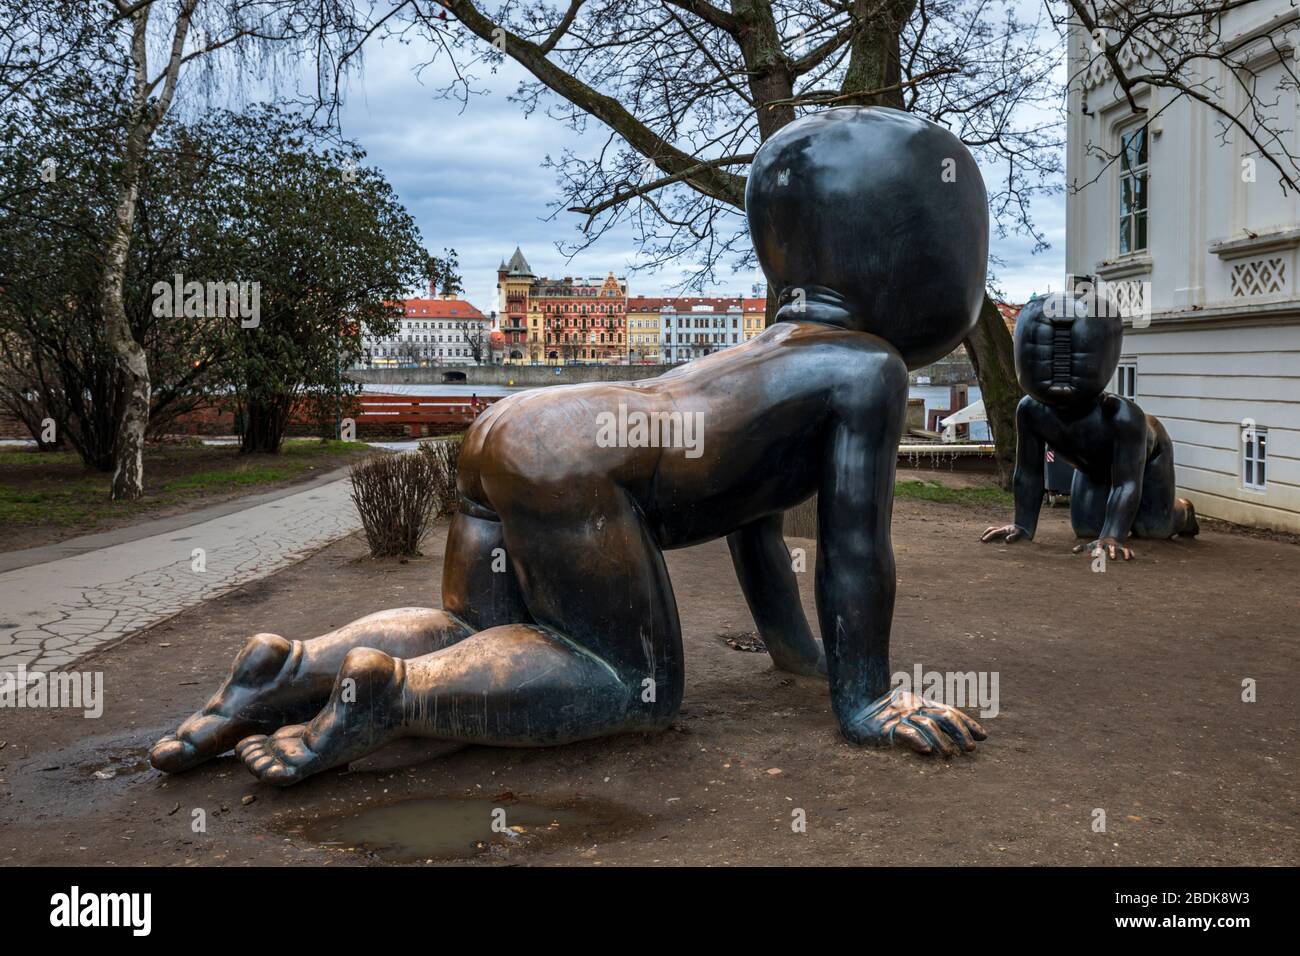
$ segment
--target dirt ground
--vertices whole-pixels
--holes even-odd
[[[1300,549],[1286,542],[1210,531],[1194,542],[1137,542],[1138,560],[1094,573],[1086,557],[1074,556],[1065,509],[1045,510],[1038,542],[1010,546],[978,544],[979,532],[1009,516],[973,506],[904,500],[895,507],[894,534],[899,579],[892,669],[997,672],[1000,713],[983,721],[990,735],[975,754],[945,762],[900,751],[857,749],[837,736],[824,683],[775,671],[766,655],[738,650],[752,626],[722,542],[670,554],[668,561],[682,614],[688,667],[685,704],[672,730],[541,750],[467,749],[398,769],[332,771],[284,792],[259,784],[229,755],[181,777],[166,778],[143,763],[144,748],[207,698],[246,636],[264,629],[303,639],[385,606],[437,603],[444,524],[427,543],[428,556],[405,563],[370,561],[356,536],[335,544],[301,564],[203,605],[83,662],[104,674],[107,707],[98,721],[65,711],[0,710],[0,864],[352,864],[402,858],[364,841],[318,837],[362,809],[403,808],[410,798],[465,798],[472,814],[525,801],[554,809],[558,823],[465,851],[473,864],[1290,864],[1300,863],[1297,808]],[[812,612],[814,543],[791,540],[809,551],[803,603]],[[1241,700],[1246,678],[1255,680],[1258,702]],[[206,833],[192,831],[198,809],[206,813]],[[589,813],[575,823],[564,813],[573,806]]]

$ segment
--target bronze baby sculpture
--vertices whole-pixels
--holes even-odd
[[[312,641],[257,634],[240,651],[228,681],[205,706],[150,750],[154,767],[176,773],[234,747],[255,776],[282,786],[351,761],[401,736],[507,746],[542,746],[668,725],[683,699],[684,667],[679,620],[662,552],[727,536],[743,592],[777,667],[801,674],[828,674],[833,708],[844,736],[858,744],[898,743],[925,754],[971,750],[985,734],[976,722],[957,709],[890,689],[888,650],[895,589],[890,523],[896,459],[908,394],[907,370],[949,353],[972,328],[984,291],[988,222],[981,172],[959,139],[935,124],[886,108],[841,108],[806,116],[775,134],[757,153],[747,185],[747,213],[759,260],[781,299],[776,322],[760,336],[646,381],[541,388],[510,396],[479,418],[465,438],[459,464],[459,507],[448,532],[440,609],[408,608],[379,612]],[[811,635],[782,533],[782,512],[818,493],[820,529],[815,584],[823,646]]]
[[[981,540],[1013,542],[1034,537],[1043,496],[1045,444],[1076,468],[1071,489],[1071,521],[1075,535],[1088,541],[1073,550],[1128,560],[1134,553],[1124,542],[1130,534],[1145,538],[1167,538],[1179,535],[1195,536],[1200,531],[1192,503],[1175,495],[1173,444],[1162,424],[1130,400],[1103,391],[1118,367],[1122,338],[1122,318],[1104,305],[1090,309],[1086,298],[1062,294],[1034,299],[1022,308],[1014,328],[1017,377],[1026,394],[1017,408],[1017,464],[1014,478],[1015,524],[987,529]]]

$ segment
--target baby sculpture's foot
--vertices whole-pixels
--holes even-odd
[[[163,736],[150,749],[149,760],[156,769],[169,773],[185,771],[228,750],[249,734],[270,729],[283,723],[286,706],[285,691],[301,646],[275,634],[258,634],[250,638],[236,658],[230,676],[203,708],[184,721],[175,733]]]
[[[379,748],[393,738],[404,673],[403,662],[373,649],[361,648],[348,652],[328,704],[308,723],[283,727],[270,736],[255,735],[238,742],[237,753],[248,769],[262,781],[280,786],[289,786],[322,771],[346,764]]]

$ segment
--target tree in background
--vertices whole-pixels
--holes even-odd
[[[341,372],[359,354],[362,330],[388,335],[394,328],[394,300],[420,280],[425,259],[416,229],[378,172],[356,166],[363,154],[296,116],[264,106],[241,115],[219,111],[191,127],[168,121],[156,132],[151,161],[141,178],[122,302],[132,337],[145,350],[152,380],[148,435],[160,435],[177,416],[225,392],[240,405],[244,450],[277,452],[295,402],[334,424],[351,410]],[[0,326],[0,401],[17,414],[39,440],[47,418],[92,468],[112,470],[122,388],[120,368],[106,340],[99,292],[105,236],[112,230],[113,160],[97,137],[111,135],[113,96],[83,85],[64,98],[60,121],[37,128],[22,140],[23,151],[0,149]],[[234,313],[189,308],[171,292],[175,284],[228,285],[227,279],[257,293],[257,324]],[[49,157],[63,174],[38,188],[19,188],[33,157]],[[0,132],[19,121],[0,108]]]
[[[0,7],[0,48],[8,55],[0,59],[0,102],[24,100],[34,123],[42,122],[42,104],[27,93],[33,82],[45,78],[123,72],[122,97],[108,154],[113,160],[113,188],[108,197],[112,214],[104,237],[99,286],[99,312],[105,341],[117,367],[111,497],[129,500],[143,495],[143,450],[151,404],[151,379],[146,345],[133,335],[125,297],[132,241],[142,183],[150,166],[155,135],[177,101],[183,78],[199,92],[211,92],[219,79],[273,79],[267,68],[278,54],[309,40],[326,75],[333,39],[352,34],[351,0],[97,0],[93,4],[68,0],[6,0]]]
[[[360,165],[365,155],[352,144],[328,145],[293,117],[264,106],[243,115],[216,113],[204,121],[202,137],[209,143],[238,142],[245,146],[218,168],[209,188],[221,200],[220,213],[209,220],[224,237],[230,275],[257,291],[257,316],[225,325],[221,374],[242,410],[241,448],[246,452],[278,452],[295,406],[311,393],[333,392],[339,401],[356,386],[342,377],[342,369],[352,366],[362,353],[363,333],[383,338],[394,333],[404,292],[424,279],[427,260],[416,226],[378,170]]]
[[[113,226],[109,199],[116,189],[112,144],[120,101],[113,77],[87,73],[48,83],[38,76],[42,121],[36,124],[18,99],[0,104],[0,132],[6,133],[0,155],[0,283],[6,294],[0,302],[0,401],[27,425],[40,445],[52,422],[56,436],[67,439],[89,468],[112,471],[125,381],[107,340],[101,291],[104,252]],[[155,160],[143,173],[132,230],[133,252],[123,284],[123,306],[132,338],[141,345],[153,374],[149,414],[149,433],[157,434],[178,415],[193,408],[212,384],[211,367],[217,356],[214,324],[199,317],[178,321],[154,314],[150,288],[156,276],[205,268],[201,258],[213,250],[197,240],[204,223],[203,179],[213,156],[173,125],[160,129]],[[31,175],[34,162],[49,173],[39,178]]]
[[[1300,85],[1294,52],[1296,23],[1294,2],[1241,40],[1228,41],[1224,22],[1244,12],[1252,0],[1129,0],[1121,4],[1100,0],[1051,0],[1049,6],[1062,31],[1074,28],[1081,53],[1070,85],[1077,85],[1088,74],[1099,78],[1124,102],[1131,113],[1154,120],[1181,102],[1193,101],[1208,110],[1222,143],[1240,136],[1247,156],[1262,161],[1286,191],[1300,188],[1300,154],[1296,147],[1294,110],[1289,117],[1281,107],[1283,89],[1295,91]],[[1086,148],[1113,163],[1121,157],[1107,143],[1087,143]],[[1270,81],[1261,74],[1271,66],[1279,75]],[[1087,95],[1081,97],[1077,109],[1088,110]],[[1086,183],[1072,183],[1070,188],[1086,188]]]
[[[25,99],[6,97],[0,106],[0,280],[0,404],[22,421],[42,449],[70,443],[90,468],[111,469],[113,406],[117,379],[104,336],[96,293],[100,262],[97,253],[103,234],[102,206],[93,197],[109,182],[94,133],[106,118],[99,107],[113,99],[102,79],[88,75],[51,80],[40,76],[32,77],[33,92],[43,104],[43,123],[36,123]]]
[[[490,332],[486,322],[472,321],[464,321],[455,323],[454,327],[460,332],[470,357],[474,364],[479,365],[483,364],[488,360],[490,351]]]
[[[462,294],[463,290],[462,278],[459,270],[460,266],[456,249],[443,249],[444,255],[440,257],[428,254],[425,272],[430,291],[444,298]]]

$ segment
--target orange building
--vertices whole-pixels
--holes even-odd
[[[537,363],[598,362],[616,364],[625,362],[627,353],[626,322],[627,282],[610,272],[604,279],[567,277],[556,279],[535,276],[520,249],[516,249],[511,259],[502,262],[498,269],[499,327],[503,337],[503,358],[506,363]]]

